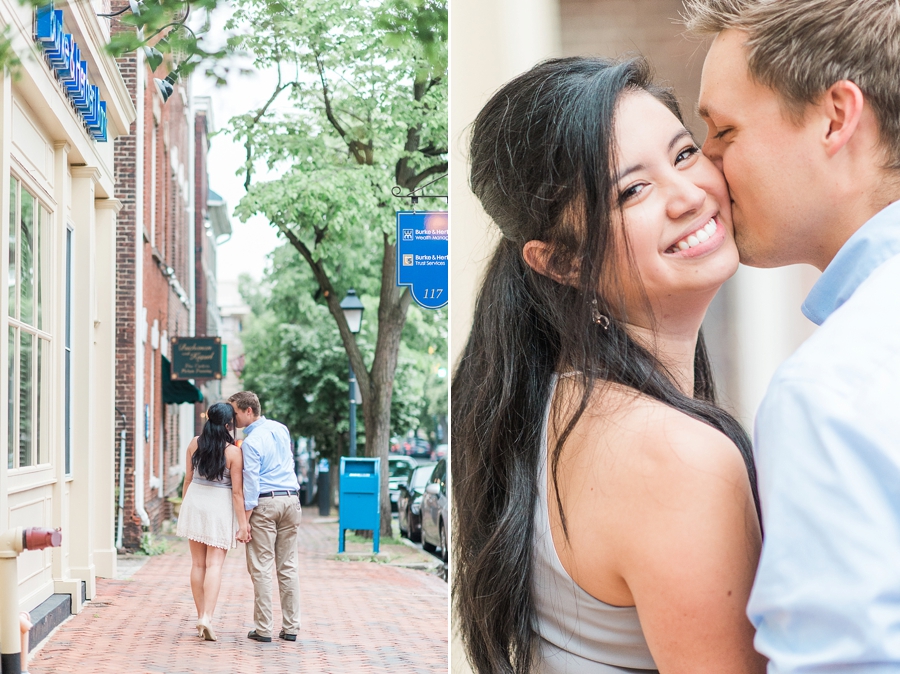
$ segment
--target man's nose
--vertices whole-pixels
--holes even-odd
[[[702,151],[705,156],[713,162],[720,172],[723,172],[722,161],[721,143],[713,138],[709,138],[702,144]]]

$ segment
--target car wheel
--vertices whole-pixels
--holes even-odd
[[[421,538],[423,550],[430,553],[434,553],[436,550],[436,545],[429,542],[427,540],[426,532],[424,524],[425,517],[424,508],[423,510],[422,517]]]
[[[439,525],[439,536],[441,552],[441,558],[445,565],[448,561],[448,555],[447,536],[443,522],[442,520]]]
[[[411,512],[407,513],[409,532],[409,540],[416,542],[421,541],[421,527],[415,525],[415,521]]]
[[[410,527],[408,515],[407,514],[406,521],[406,528],[404,528],[403,515],[402,511],[398,511],[398,521],[400,536],[403,537],[408,537],[409,535],[408,531]]]

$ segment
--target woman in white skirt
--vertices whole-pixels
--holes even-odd
[[[242,476],[243,465],[241,449],[233,444],[233,409],[228,403],[217,403],[210,407],[201,435],[192,439],[187,449],[186,472],[183,490],[183,500],[177,527],[177,535],[188,538],[192,557],[191,588],[198,615],[197,627],[200,637],[214,642],[217,638],[210,624],[214,613],[221,582],[221,573],[227,550],[237,546],[235,541],[246,542],[250,538],[243,497]]]

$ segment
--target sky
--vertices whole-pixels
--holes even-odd
[[[200,72],[193,74],[191,85],[191,96],[210,96],[212,101],[214,130],[220,132],[212,137],[207,164],[210,189],[225,199],[228,208],[233,232],[232,238],[219,245],[217,253],[217,276],[219,288],[219,305],[240,304],[236,281],[240,274],[246,273],[256,280],[261,280],[267,264],[267,255],[280,244],[275,229],[262,216],[256,216],[243,223],[234,216],[234,209],[245,193],[242,175],[235,175],[245,159],[245,148],[223,132],[231,118],[262,106],[274,89],[277,77],[274,70],[255,71],[249,75],[240,74],[239,68],[232,68],[226,86],[218,86]],[[227,6],[217,10],[209,36],[211,42],[216,42],[217,37],[225,38],[224,26],[229,10]]]

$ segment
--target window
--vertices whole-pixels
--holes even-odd
[[[46,409],[47,382],[49,370],[47,361],[50,338],[44,304],[47,291],[47,273],[49,214],[44,205],[13,176],[10,183],[9,266],[9,338],[8,379],[8,469],[22,468],[48,462],[48,457],[41,435]]]

